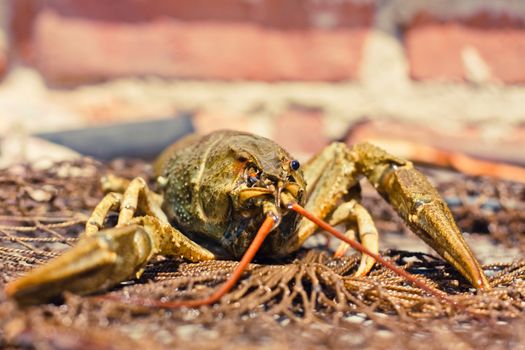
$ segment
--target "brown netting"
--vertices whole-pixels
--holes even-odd
[[[484,265],[494,290],[478,294],[447,264],[433,254],[391,249],[381,253],[429,283],[451,294],[465,308],[457,309],[439,302],[378,265],[367,278],[352,278],[360,257],[356,254],[340,259],[332,259],[322,237],[312,240],[309,247],[279,264],[258,263],[252,265],[239,285],[216,305],[195,309],[160,310],[122,304],[97,298],[66,295],[64,304],[50,304],[20,309],[2,294],[0,298],[0,347],[11,348],[107,349],[136,347],[197,349],[248,348],[288,349],[293,347],[312,348],[419,348],[423,345],[429,349],[466,348],[517,348],[525,344],[525,337],[520,330],[525,328],[524,312],[525,308],[525,185],[486,179],[476,179],[441,171],[426,171],[450,204],[462,230],[491,237],[490,247],[509,252],[504,262]],[[99,176],[108,172],[128,177],[150,175],[150,168],[142,161],[116,161],[106,165],[85,159],[80,161],[36,166],[17,166],[0,171],[0,261],[2,286],[25,271],[55,256],[75,242],[90,211],[102,197],[98,184]],[[223,282],[237,262],[226,261],[189,263],[175,259],[159,257],[150,263],[141,279],[123,283],[109,293],[124,299],[138,297],[163,299],[197,298],[207,295]],[[400,235],[406,228],[383,200],[365,188],[363,202],[372,212],[383,238],[390,235],[400,237],[406,242],[414,241],[413,235]],[[476,243],[477,235],[469,241]]]

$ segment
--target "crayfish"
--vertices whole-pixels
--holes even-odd
[[[196,306],[215,302],[234,285],[254,256],[283,257],[297,251],[310,236],[321,228],[344,240],[336,251],[336,255],[343,255],[350,245],[364,251],[356,275],[365,276],[378,260],[438,297],[444,295],[378,256],[378,232],[368,211],[359,202],[359,179],[364,176],[392,206],[413,231],[462,274],[477,289],[490,289],[489,283],[481,267],[463,238],[445,202],[425,177],[409,161],[398,158],[366,142],[349,147],[342,143],[333,143],[322,150],[303,166],[287,152],[271,140],[251,134],[232,131],[218,131],[202,137],[189,135],[163,152],[154,166],[157,178],[158,192],[152,191],[141,177],[130,180],[113,176],[105,176],[101,182],[107,194],[96,207],[86,223],[85,230],[76,246],[57,258],[33,270],[6,286],[6,294],[23,303],[40,303],[67,291],[84,294],[107,289],[127,279],[139,277],[148,261],[157,255],[178,256],[193,262],[217,259],[240,259],[240,263],[225,284],[209,297],[201,300],[185,300],[169,302],[149,301],[145,304],[163,307]],[[119,211],[117,227],[104,228],[106,217],[113,210]],[[347,229],[343,235],[330,225],[344,225]],[[356,233],[363,246],[356,243]]]

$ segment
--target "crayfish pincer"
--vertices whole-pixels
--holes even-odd
[[[107,194],[95,208],[77,245],[48,263],[38,267],[6,286],[7,295],[22,303],[42,303],[66,291],[83,294],[107,289],[127,279],[140,276],[147,262],[157,254],[182,257],[193,262],[216,259],[241,259],[239,265],[226,283],[207,299],[178,301],[166,303],[149,301],[148,305],[165,307],[194,306],[215,302],[232,287],[255,255],[285,256],[297,250],[320,227],[344,240],[337,251],[340,256],[351,245],[364,251],[356,275],[365,276],[377,261],[387,264],[378,254],[378,233],[370,214],[359,202],[358,181],[364,176],[401,216],[412,230],[462,274],[477,289],[490,289],[489,283],[478,262],[464,240],[446,204],[424,176],[408,161],[396,157],[368,143],[358,144],[350,148],[342,143],[331,143],[303,166],[273,141],[256,135],[232,131],[218,131],[205,136],[189,136],[176,143],[162,153],[155,165],[158,187],[158,192],[152,191],[141,177],[129,180],[112,176],[103,177],[102,184]],[[388,264],[399,274],[438,296],[444,295],[400,269]],[[103,228],[106,216],[113,210],[119,211],[117,227]],[[348,230],[345,234],[337,233],[324,219],[332,225],[345,224]],[[351,238],[356,231],[362,246]]]

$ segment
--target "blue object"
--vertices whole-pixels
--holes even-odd
[[[72,149],[84,155],[93,157],[100,160],[109,160],[121,157],[127,157],[149,159],[153,159],[165,148],[182,137],[194,131],[191,113],[183,113],[175,117],[151,121],[117,124],[73,130],[36,134],[36,136]]]

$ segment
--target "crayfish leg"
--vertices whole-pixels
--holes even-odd
[[[351,239],[355,240],[355,233],[357,232],[360,240],[363,245],[375,254],[379,254],[379,234],[371,216],[367,209],[354,200],[342,204],[336,208],[330,219],[329,224],[333,226],[343,223],[347,225],[347,229],[345,236]],[[375,263],[375,259],[366,254],[362,254],[360,264],[357,271],[354,275],[359,277],[367,275],[373,267]],[[350,247],[347,243],[341,242],[334,254],[337,257],[343,256]]]

